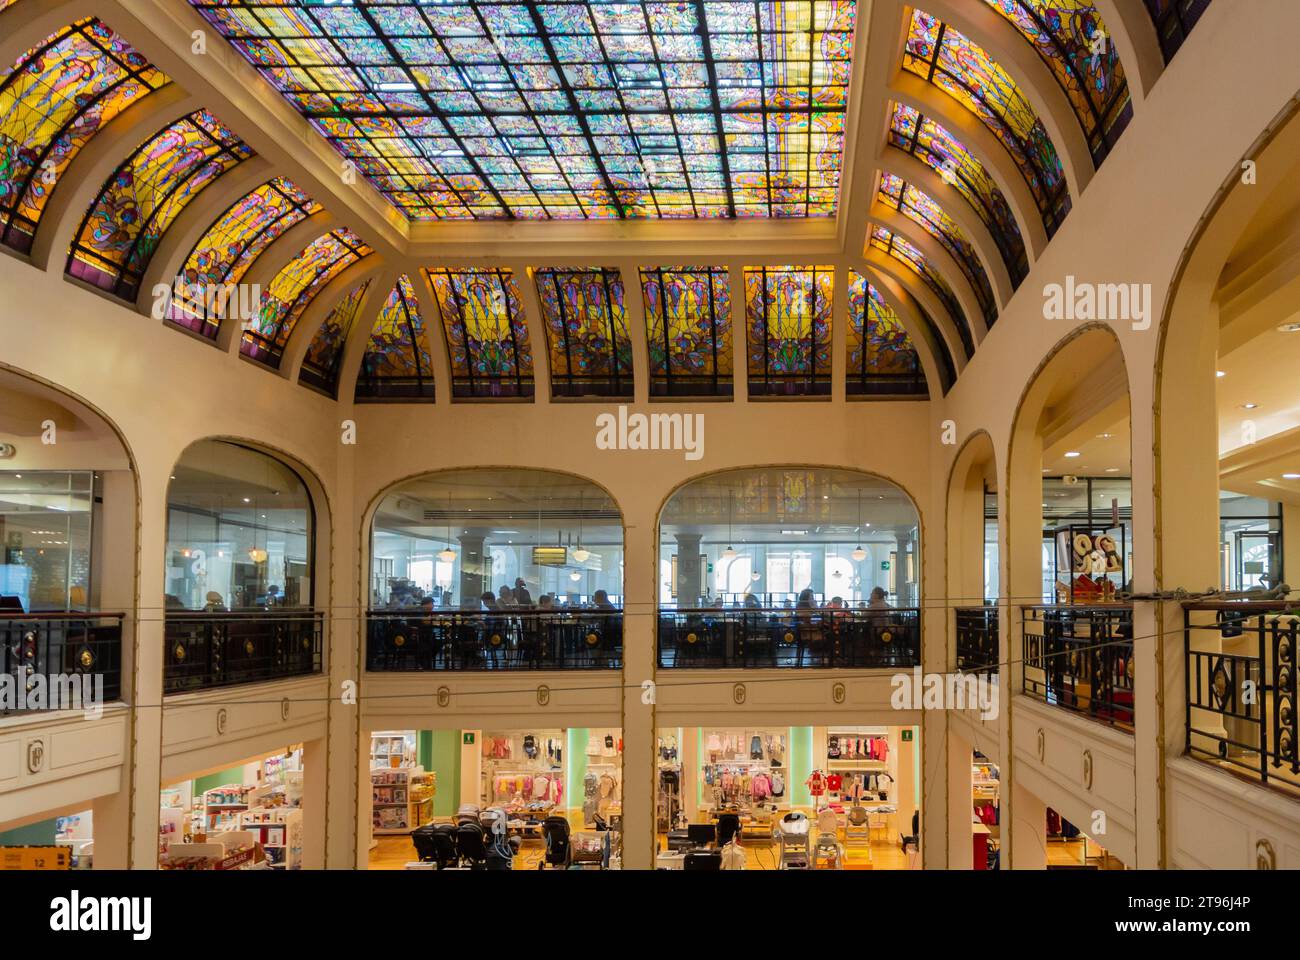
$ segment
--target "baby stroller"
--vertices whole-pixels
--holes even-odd
[[[471,803],[465,803],[460,805],[455,816],[455,822],[458,826],[465,823],[472,823],[479,824],[481,817],[481,811],[478,805]]]
[[[793,811],[786,814],[778,821],[774,831],[780,843],[778,869],[810,869],[812,858],[810,835],[810,824],[806,815],[798,811]]]
[[[485,869],[488,854],[484,829],[480,823],[468,820],[460,823],[455,829],[457,855],[461,865],[474,869]]]
[[[504,808],[494,807],[484,811],[481,820],[481,825],[486,834],[485,867],[489,870],[513,870],[513,861],[521,845],[521,840],[517,837],[510,837],[508,831],[508,814]]]
[[[563,816],[549,816],[542,822],[542,831],[546,846],[544,857],[538,868],[543,870],[547,865],[561,869],[568,868],[571,856],[570,825]]]
[[[844,869],[845,850],[838,838],[838,821],[834,812],[826,808],[818,814],[818,827],[819,833],[814,848],[812,862],[812,869]]]
[[[419,861],[433,863],[439,871],[455,865],[458,858],[456,840],[456,828],[454,824],[426,824],[412,831],[411,836]]]

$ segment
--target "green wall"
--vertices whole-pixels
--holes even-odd
[[[244,784],[244,765],[242,764],[213,774],[197,778],[193,782],[193,791],[195,796],[201,796],[207,790],[231,784]]]
[[[56,819],[52,819],[30,824],[8,831],[0,831],[0,846],[48,846],[54,844],[56,833]]]
[[[813,801],[806,785],[807,780],[818,763],[813,756],[813,727],[790,727],[789,737],[788,768],[786,776],[786,791],[789,796],[792,806],[811,806]]]
[[[459,807],[461,762],[461,731],[457,729],[417,731],[417,762],[427,772],[434,772],[436,776],[436,791],[434,799],[434,816],[453,816]]]
[[[586,752],[589,736],[589,728],[568,728],[567,733],[565,765],[566,771],[561,805],[566,808],[581,810],[583,804],[583,783],[587,774],[588,760]]]

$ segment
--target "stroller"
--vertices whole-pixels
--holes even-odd
[[[818,836],[814,847],[812,859],[812,869],[843,869],[846,852],[838,837],[838,821],[834,812],[826,808],[818,814]]]
[[[457,864],[458,858],[456,836],[456,827],[452,824],[426,824],[413,830],[411,834],[418,860],[422,862],[434,863],[437,870],[447,869]]]
[[[544,857],[537,867],[543,870],[547,865],[561,869],[568,868],[571,858],[570,825],[563,816],[549,816],[542,822],[542,831],[546,846]]]
[[[465,803],[460,805],[455,816],[455,822],[458,826],[465,823],[479,823],[481,818],[481,811],[478,805],[471,803]]]
[[[485,866],[486,870],[513,870],[513,861],[521,845],[521,840],[517,837],[510,837],[508,831],[508,815],[505,809],[496,806],[483,812],[480,823],[486,834]]]
[[[784,815],[778,822],[774,832],[780,843],[778,869],[810,869],[812,860],[810,833],[810,824],[806,815],[798,811],[793,811]]]
[[[488,850],[484,828],[479,822],[465,820],[455,827],[456,850],[461,865],[474,869],[485,869],[487,865]]]

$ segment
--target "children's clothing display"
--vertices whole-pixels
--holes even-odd
[[[826,791],[826,779],[824,774],[819,770],[814,770],[806,780],[804,785],[808,788],[810,795],[816,798],[823,796]]]

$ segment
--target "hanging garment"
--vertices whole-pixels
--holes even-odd
[[[810,796],[819,797],[824,794],[826,785],[825,778],[820,770],[814,770],[806,780],[805,785],[809,790]]]
[[[840,792],[842,785],[842,777],[840,774],[832,773],[826,776],[826,787],[828,792],[832,793],[836,793]]]
[[[751,739],[750,746],[750,758],[753,760],[762,760],[764,755],[763,752],[761,739],[758,735],[754,735]]]
[[[706,747],[707,751],[711,753],[722,753],[722,747],[721,739],[717,733],[711,733],[708,737]]]
[[[780,773],[773,772],[770,776],[771,793],[774,798],[783,796],[785,788],[784,779]]]

